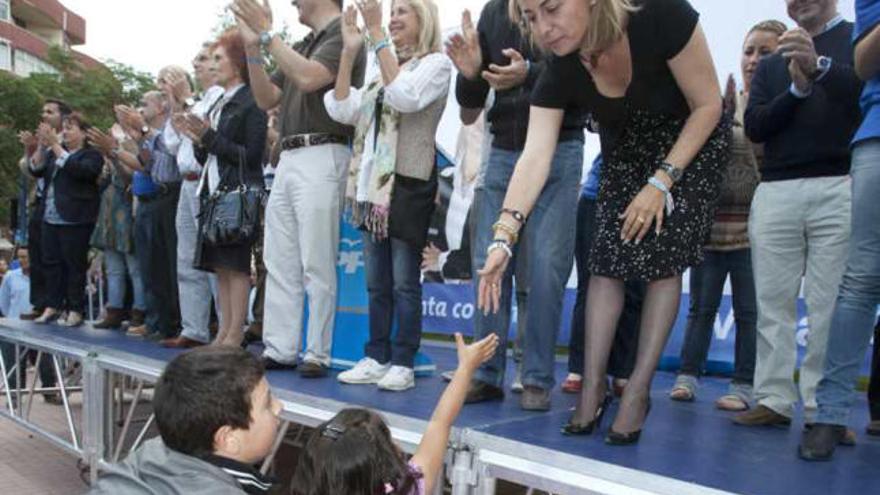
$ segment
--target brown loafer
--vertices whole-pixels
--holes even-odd
[[[201,346],[206,345],[205,343],[191,339],[181,336],[176,337],[164,339],[160,341],[160,346],[168,348],[177,348],[184,349],[197,347]]]
[[[328,372],[327,367],[319,363],[311,361],[304,361],[299,367],[300,376],[304,378],[322,378],[327,376]]]
[[[774,411],[763,405],[758,405],[754,409],[744,412],[733,417],[733,423],[744,426],[775,426],[788,427],[791,423],[791,419]]]

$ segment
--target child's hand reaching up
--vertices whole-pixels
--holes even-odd
[[[493,333],[482,339],[469,345],[465,344],[464,338],[461,333],[456,333],[455,336],[459,365],[459,369],[470,374],[476,371],[480,366],[494,355],[499,345],[499,340],[497,335]]]

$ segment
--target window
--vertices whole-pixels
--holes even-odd
[[[53,67],[39,58],[27,52],[20,50],[15,50],[14,55],[14,72],[21,77],[26,77],[32,73],[57,73],[57,70]]]
[[[12,71],[12,64],[11,47],[8,41],[0,39],[0,70]]]
[[[0,20],[9,21],[10,19],[10,0],[0,0]]]

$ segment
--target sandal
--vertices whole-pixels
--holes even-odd
[[[677,401],[688,402],[692,402],[695,398],[697,386],[697,377],[682,374],[677,376],[673,387],[669,394],[670,399]]]
[[[739,412],[744,411],[749,409],[749,403],[752,393],[752,389],[751,385],[739,383],[731,383],[729,387],[728,393],[716,400],[715,404],[718,409],[728,411]]]

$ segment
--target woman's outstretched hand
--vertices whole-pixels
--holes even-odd
[[[485,263],[482,269],[477,272],[480,278],[479,282],[478,299],[478,309],[482,310],[484,314],[497,313],[500,308],[501,282],[509,262],[507,254],[503,249],[494,249],[488,255]]]

